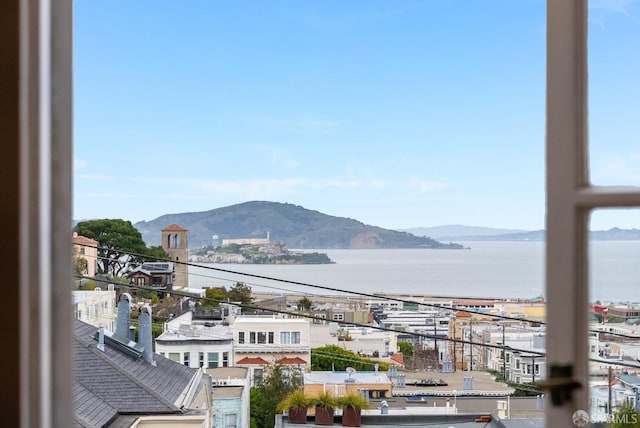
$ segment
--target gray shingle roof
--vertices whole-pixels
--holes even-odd
[[[192,369],[155,354],[156,367],[142,359],[136,360],[105,344],[104,352],[97,349],[97,342],[94,338],[98,328],[76,320],[74,324],[74,402],[76,426],[91,427],[105,427],[120,414],[139,414],[182,413],[177,403],[182,403],[183,396],[194,379],[201,377],[197,369]]]

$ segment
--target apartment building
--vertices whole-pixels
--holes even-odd
[[[193,322],[193,311],[189,311],[184,314],[166,323],[162,334],[155,339],[155,353],[189,367],[196,368],[204,368],[233,367],[233,334],[229,326],[221,324]]]
[[[74,318],[80,321],[87,323],[96,327],[103,327],[111,331],[115,331],[116,313],[116,293],[112,284],[110,284],[107,291],[97,287],[93,290],[72,290],[72,299]]]
[[[232,328],[234,341],[233,362],[234,366],[248,367],[253,385],[259,384],[264,374],[264,369],[268,364],[273,363],[292,365],[305,372],[310,366],[311,362],[309,320],[302,319],[277,318],[273,316],[264,317],[256,316],[240,316],[233,321]]]
[[[74,231],[72,240],[73,244],[73,256],[75,260],[82,260],[86,261],[83,273],[81,272],[83,275],[91,278],[95,277],[98,270],[97,266],[98,254],[98,241],[84,236],[78,235],[78,233]]]

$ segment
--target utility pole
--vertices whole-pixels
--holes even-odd
[[[608,370],[608,395],[607,410],[607,414],[610,415],[612,411],[611,405],[612,397],[612,387],[611,389],[612,383],[612,369],[609,365]]]
[[[473,371],[473,336],[472,321],[472,317],[470,318],[469,327],[469,345],[470,349],[469,360],[469,371]]]
[[[535,383],[535,360],[536,356],[534,355],[532,355],[532,383]]]
[[[434,347],[437,351],[437,336],[436,319],[436,315],[434,315],[434,320],[433,318],[434,326]]]
[[[454,338],[453,345],[453,367],[455,373],[457,370],[457,345],[456,324],[455,319],[454,317],[453,332],[453,340]]]
[[[505,326],[503,323],[502,328],[502,349],[503,369],[503,380],[506,380],[506,352],[505,331]]]

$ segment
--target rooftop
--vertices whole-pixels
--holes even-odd
[[[95,337],[98,328],[74,319],[73,346],[74,387],[73,392],[76,426],[102,426],[124,414],[182,414],[180,409],[183,404],[188,407],[190,403],[184,401],[184,394],[191,387],[204,387],[200,383],[202,379],[197,369],[192,369],[167,359],[159,355],[154,355],[155,366],[142,359],[135,359],[115,349],[109,345],[105,345],[104,350],[98,349]]]
[[[156,338],[156,341],[162,342],[189,341],[226,341],[233,340],[233,333],[228,326],[216,325],[211,327],[181,328],[177,330],[170,330],[166,331]]]
[[[183,227],[176,224],[172,224],[161,230],[164,231],[188,231],[188,229],[183,228]]]
[[[304,373],[304,384],[344,384],[346,379],[352,379],[351,383],[360,384],[390,384],[391,382],[386,373],[382,372],[357,372],[350,374],[346,372],[317,371],[319,372]]]
[[[230,398],[237,398],[241,397],[244,387],[240,386],[218,386],[213,388],[212,395],[213,399]]]

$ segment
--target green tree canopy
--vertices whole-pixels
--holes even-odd
[[[294,390],[302,387],[302,373],[298,367],[285,365],[274,364],[266,367],[262,384],[251,389],[250,394],[250,411],[251,425],[255,425],[258,428],[273,428],[275,420],[275,416],[277,404],[289,393]]]
[[[611,415],[610,416],[610,421],[607,425],[608,428],[640,428],[640,413],[631,403],[626,403]]]
[[[242,282],[236,282],[236,284],[227,291],[227,298],[232,302],[239,302],[242,304],[248,304],[252,302],[252,291],[251,287]]]
[[[414,352],[413,351],[413,344],[409,342],[398,342],[397,346],[399,350],[403,355],[408,356],[413,356]]]
[[[329,345],[324,347],[314,348],[311,351],[311,370],[329,371],[334,369],[337,371],[343,371],[348,367],[352,367],[358,371],[373,371],[377,363],[380,370],[387,370],[390,364],[372,359],[364,358],[355,353],[339,347],[335,345]]]
[[[227,289],[223,286],[221,287],[211,287],[205,289],[205,299],[200,301],[199,305],[203,307],[219,307],[219,301],[225,301],[227,296]],[[211,301],[206,299],[212,299],[218,301]]]
[[[74,274],[78,276],[82,276],[86,274],[88,266],[88,262],[85,258],[78,256],[79,257],[74,257]]]
[[[169,260],[169,255],[162,246],[152,246],[147,249],[144,254],[148,256],[148,261],[160,261]]]
[[[297,306],[298,310],[303,311],[308,311],[311,309],[312,305],[312,301],[305,296],[297,302]]]
[[[100,273],[111,274],[116,277],[121,276],[130,269],[142,263],[147,255],[167,259],[168,255],[159,247],[147,248],[140,232],[133,226],[131,222],[120,219],[102,219],[79,222],[74,229],[78,234],[98,241],[98,268]],[[155,259],[151,256],[150,261]]]

